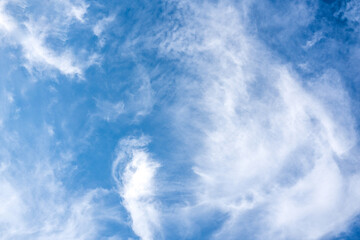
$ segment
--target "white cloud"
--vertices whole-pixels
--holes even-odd
[[[132,221],[132,230],[142,239],[146,240],[157,239],[157,235],[160,229],[159,209],[155,200],[156,192],[156,172],[159,164],[151,159],[145,148],[149,141],[146,137],[143,136],[138,139],[136,138],[127,138],[120,141],[118,147],[118,154],[113,164],[113,176],[119,187],[119,193],[123,199],[123,204],[124,206],[130,214]]]
[[[304,45],[304,49],[308,49],[315,45],[317,43],[324,37],[322,32],[315,32],[312,37],[312,39],[307,41],[305,47]]]
[[[0,110],[0,129],[4,128],[3,127],[4,122],[8,119],[11,114],[11,108],[13,104],[14,100],[13,94],[7,91],[2,89],[0,92],[1,105]]]
[[[199,146],[194,157],[194,170],[199,179],[193,186],[198,205],[214,206],[229,215],[229,219],[217,233],[213,235],[213,239],[316,239],[328,233],[343,230],[349,220],[360,211],[359,206],[356,202],[360,200],[359,191],[353,187],[360,189],[359,173],[347,173],[341,166],[346,163],[360,160],[350,152],[358,144],[354,123],[345,90],[341,87],[339,75],[326,73],[322,77],[307,85],[291,70],[291,66],[283,65],[256,39],[247,33],[243,24],[248,21],[246,4],[235,7],[222,3],[205,3],[197,5],[190,2],[181,16],[182,24],[166,32],[166,36],[161,45],[162,52],[165,56],[175,58],[185,64],[189,72],[200,80],[186,79],[177,87],[183,94],[174,109],[179,135],[195,141],[201,136],[200,140],[192,145]],[[246,216],[253,216],[257,221],[249,220]],[[336,81],[328,81],[336,77]]]
[[[131,94],[128,100],[128,108],[135,112],[135,117],[136,121],[139,117],[145,116],[151,112],[154,104],[155,104],[154,93],[151,83],[151,79],[147,70],[142,65],[138,64],[137,69],[135,76],[134,76],[136,80],[134,82],[135,90]]]
[[[17,19],[13,17],[7,7],[10,4],[17,4],[25,8],[27,7],[20,1],[11,2],[3,1],[0,5],[0,35],[5,39],[8,44],[13,44],[21,46],[28,70],[31,72],[33,68],[39,70],[56,69],[65,75],[82,77],[83,71],[90,64],[94,64],[89,60],[83,60],[75,57],[70,48],[66,47],[60,51],[49,47],[46,41],[49,36],[56,35],[61,39],[64,37],[60,35],[66,34],[66,30],[72,22],[73,17],[80,22],[84,22],[83,18],[87,8],[87,5],[81,1],[79,4],[73,4],[69,1],[51,2],[47,3],[52,10],[50,14],[43,12],[28,13],[23,20]]]
[[[22,228],[20,219],[21,219],[25,209],[25,205],[21,198],[20,193],[16,190],[13,185],[4,179],[2,179],[0,183],[1,188],[0,199],[2,203],[0,209],[0,227],[1,225],[0,231],[5,240],[9,238],[5,235],[11,235],[16,233],[16,229]]]
[[[346,18],[351,21],[358,22],[360,22],[360,18],[358,12],[359,14],[360,9],[360,5],[358,1],[354,0],[353,0],[346,3],[346,7],[343,12],[344,14],[344,18]]]
[[[124,113],[125,109],[124,108],[124,103],[120,101],[120,102],[113,103],[105,100],[97,100],[96,103],[96,105],[98,109],[98,111],[96,115],[102,118],[107,121],[113,121],[117,120],[120,115]]]
[[[31,143],[15,132],[9,132],[2,128],[0,142],[0,231],[1,239],[5,240],[16,239],[70,239],[81,239],[85,240],[92,239],[98,239],[105,227],[103,223],[110,220],[117,223],[121,223],[119,211],[112,206],[104,204],[104,198],[112,192],[98,188],[73,192],[65,186],[62,180],[66,175],[69,166],[65,166],[58,158],[64,157],[53,154],[48,145],[53,141],[48,132],[49,126],[45,124],[43,129],[38,129],[38,136],[32,138]]]
[[[55,133],[54,130],[53,126],[49,125],[46,125],[47,131],[49,135],[50,136],[54,136]]]
[[[101,47],[104,46],[105,42],[105,37],[103,33],[109,24],[115,20],[115,15],[111,15],[107,17],[105,17],[97,22],[93,28],[93,32],[99,39],[99,44]]]
[[[69,18],[74,18],[79,21],[83,23],[84,23],[84,16],[86,13],[89,6],[88,4],[81,0],[74,3],[72,1],[68,0],[64,0],[60,1],[53,1],[56,3],[64,6],[64,10],[63,11],[67,14]]]
[[[95,203],[96,197],[101,197],[107,193],[100,189],[96,189],[89,192],[85,195],[79,199],[75,199],[65,210],[66,216],[60,223],[58,219],[53,219],[54,222],[46,222],[43,228],[43,232],[39,234],[38,239],[84,239],[96,239],[100,231],[100,226],[98,217],[101,212],[98,205]]]
[[[7,2],[6,1],[2,1],[1,3],[0,1],[0,29],[5,33],[11,32],[15,30],[16,26],[16,25],[11,17],[4,13],[4,9],[6,5]]]
[[[104,18],[98,21],[94,27],[93,26],[93,31],[96,36],[100,37],[103,32],[107,26],[109,24],[115,20],[115,16],[114,15],[110,15],[110,16]]]
[[[92,202],[94,194],[100,194],[101,192],[97,190],[88,194],[83,197],[73,198],[66,193],[60,182],[55,178],[53,169],[45,162],[35,162],[35,168],[28,168],[28,174],[23,170],[25,164],[16,163],[13,158],[10,164],[3,172],[0,183],[1,189],[0,199],[2,203],[0,209],[1,214],[0,221],[0,233],[3,240],[13,239],[94,239],[99,230],[99,223],[96,222],[96,205]]]
[[[61,72],[66,75],[77,75],[75,74],[81,75],[82,71],[81,67],[74,63],[75,61],[73,54],[70,52],[65,52],[59,55],[50,49],[45,47],[43,41],[37,37],[33,36],[28,36],[23,38],[21,44],[23,48],[24,52],[24,56],[27,60],[30,68],[33,68],[34,66],[41,67],[44,63],[50,67],[57,69]]]

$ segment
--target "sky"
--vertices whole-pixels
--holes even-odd
[[[357,0],[118,0],[0,0],[0,240],[176,240],[180,239],[245,240],[360,240],[360,4]]]

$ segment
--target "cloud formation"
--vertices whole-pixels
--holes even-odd
[[[107,121],[114,121],[125,111],[124,108],[124,103],[122,102],[113,103],[108,101],[102,100],[97,100],[96,103],[96,105],[98,109],[98,113],[97,115]]]
[[[147,152],[145,147],[149,142],[149,138],[142,136],[138,138],[131,137],[123,139],[119,142],[117,157],[113,164],[113,176],[118,185],[119,193],[123,199],[123,204],[124,206],[130,214],[132,222],[132,229],[141,239],[148,240],[155,239],[161,226],[158,207],[156,201],[156,181],[155,177],[157,169],[161,166],[152,159]]]
[[[98,198],[102,198],[108,193],[101,189],[95,189],[83,195],[79,194],[76,196],[71,194],[66,190],[59,177],[61,171],[55,167],[53,162],[48,159],[51,155],[47,153],[48,149],[39,145],[36,153],[30,150],[32,146],[20,145],[20,140],[16,140],[17,136],[12,133],[2,132],[2,146],[0,150],[1,154],[1,181],[0,179],[1,191],[0,198],[2,202],[0,209],[1,214],[0,221],[0,233],[3,239],[74,239],[95,239],[101,228],[101,220],[98,218],[100,209],[107,210],[99,204]],[[14,154],[13,151],[19,151],[19,154]]]
[[[272,1],[268,0],[216,1],[94,1],[78,0],[46,1],[0,0],[0,131],[0,235],[2,239],[210,239],[295,239],[321,239],[356,238],[357,220],[360,214],[359,101],[359,18],[355,15],[360,5],[355,1]]]
[[[108,16],[103,18],[97,22],[93,28],[93,32],[99,39],[99,44],[102,48],[104,46],[105,42],[105,38],[103,35],[103,33],[106,27],[115,20],[115,15],[110,15]]]
[[[196,82],[192,77],[179,87],[184,92],[175,111],[179,113],[175,119],[180,125],[189,126],[187,135],[196,135],[202,138],[194,138],[201,147],[194,155],[194,171],[199,176],[194,188],[198,204],[211,206],[216,209],[220,209],[230,215],[220,230],[213,235],[213,239],[317,239],[331,232],[335,233],[343,230],[346,225],[359,211],[359,191],[355,190],[359,187],[359,173],[349,173],[341,167],[358,159],[352,152],[358,141],[347,95],[336,72],[330,69],[319,78],[308,83],[294,72],[290,65],[281,64],[276,54],[272,53],[258,40],[249,34],[246,28],[248,6],[244,4],[236,8],[230,4],[220,3],[180,3],[182,14],[182,27],[175,27],[162,42],[163,55],[177,59],[186,65],[186,69],[197,78]],[[249,217],[257,220],[249,222]]]
[[[48,69],[56,69],[63,74],[70,76],[77,76],[81,77],[84,68],[92,64],[91,59],[83,61],[75,57],[71,49],[67,47],[60,50],[49,47],[47,39],[53,37],[57,37],[61,41],[66,40],[66,30],[75,19],[83,24],[87,6],[83,1],[76,5],[69,1],[51,1],[46,3],[47,7],[52,8],[53,12],[46,12],[37,5],[37,11],[26,15],[23,21],[13,17],[9,8],[14,6],[25,11],[27,7],[34,7],[38,3],[34,2],[32,6],[23,1],[1,1],[0,6],[0,33],[3,41],[10,45],[14,44],[20,46],[23,53],[23,57],[26,61],[25,65],[31,73],[34,68],[41,71]]]

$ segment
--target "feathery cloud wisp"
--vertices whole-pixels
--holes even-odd
[[[212,206],[229,214],[229,218],[213,237],[217,239],[231,239],[235,238],[250,239],[317,239],[329,233],[342,231],[350,219],[359,212],[359,191],[354,191],[354,186],[360,187],[359,174],[347,173],[342,167],[344,163],[356,161],[356,157],[352,152],[358,141],[347,95],[338,80],[336,75],[330,76],[326,73],[312,85],[306,83],[291,70],[291,66],[282,65],[275,55],[267,49],[265,45],[248,33],[245,23],[249,21],[247,14],[248,4],[243,4],[234,8],[231,4],[217,3],[184,3],[180,6],[184,9],[181,26],[167,33],[162,42],[161,49],[164,56],[177,59],[186,66],[187,71],[196,76],[178,87],[184,92],[174,110],[178,114],[175,119],[182,130],[178,135],[184,135],[183,130],[188,128],[186,133],[187,139],[197,139],[195,145],[201,145],[200,149],[194,153],[194,170],[198,177],[194,193],[197,197],[197,204]],[[259,220],[242,225],[249,215]],[[323,95],[316,89],[325,89],[331,94]],[[197,137],[190,138],[194,133]]]
[[[90,57],[88,61],[82,61],[74,56],[74,54],[70,49],[66,47],[60,50],[49,47],[47,43],[47,38],[55,35],[72,25],[74,17],[77,21],[84,22],[83,16],[86,11],[86,6],[83,2],[79,6],[73,4],[69,1],[51,2],[47,2],[53,9],[53,13],[49,13],[39,9],[37,13],[27,15],[25,19],[21,20],[13,17],[8,7],[13,4],[28,7],[21,1],[2,1],[0,4],[0,38],[9,45],[17,45],[22,48],[23,56],[26,60],[25,65],[31,73],[33,68],[40,70],[52,69],[56,69],[63,74],[70,76],[77,76],[81,77],[83,73],[83,69],[93,62]]]
[[[119,189],[119,193],[123,199],[123,203],[125,207],[130,214],[132,221],[132,227],[134,232],[144,240],[148,240],[155,239],[160,227],[160,223],[159,212],[155,197],[156,193],[156,181],[155,177],[157,168],[161,165],[151,159],[145,148],[149,141],[146,137],[143,136],[138,139],[134,138],[128,138],[120,140],[118,147],[118,154],[113,164],[113,176],[118,184]],[[124,169],[120,168],[125,165]]]

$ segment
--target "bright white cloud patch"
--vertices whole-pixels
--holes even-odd
[[[342,164],[358,158],[350,152],[357,142],[354,122],[351,116],[347,97],[338,81],[336,74],[325,75],[326,83],[317,80],[319,85],[305,84],[289,67],[278,64],[276,59],[255,39],[246,33],[243,23],[246,18],[246,8],[239,10],[225,4],[190,4],[184,13],[185,24],[173,31],[163,42],[164,54],[177,58],[189,67],[186,68],[200,80],[189,79],[182,88],[184,93],[176,109],[179,124],[191,127],[187,133],[192,136],[194,127],[203,137],[199,140],[202,146],[194,158],[194,171],[199,177],[195,187],[198,204],[207,205],[220,209],[230,216],[220,230],[212,236],[217,239],[317,239],[330,232],[341,231],[350,219],[359,212],[360,194],[354,187],[360,189],[359,174],[350,174],[342,169]],[[257,220],[249,222],[246,216],[250,215]],[[322,94],[326,88],[326,95]]]
[[[155,177],[157,168],[161,165],[151,159],[145,148],[149,140],[143,136],[139,139],[133,138],[127,138],[120,141],[118,147],[118,154],[113,164],[113,176],[117,183],[119,188],[119,193],[123,199],[123,203],[125,207],[130,214],[132,221],[132,227],[134,232],[143,239],[146,240],[156,239],[160,227],[159,210],[155,199],[156,193],[156,181]]]
[[[33,68],[42,71],[48,69],[56,69],[65,75],[72,76],[78,75],[80,78],[83,73],[83,69],[93,62],[91,59],[83,61],[75,57],[73,52],[67,47],[60,50],[49,47],[47,42],[47,38],[56,36],[62,38],[66,37],[66,28],[73,23],[73,19],[84,23],[83,18],[87,8],[85,3],[81,2],[77,6],[69,1],[51,2],[46,3],[52,12],[46,12],[40,7],[37,13],[26,15],[25,20],[20,20],[11,15],[10,7],[18,7],[26,9],[27,5],[24,1],[2,1],[0,4],[0,37],[8,44],[13,44],[18,45],[22,48],[23,56],[26,60],[26,66],[31,73]]]
[[[115,19],[115,15],[111,15],[107,17],[105,17],[97,22],[93,28],[93,32],[99,39],[99,44],[100,46],[104,46],[105,42],[105,37],[103,33],[106,29],[110,23],[112,23]]]

